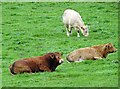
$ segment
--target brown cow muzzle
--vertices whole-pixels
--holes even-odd
[[[62,60],[61,58],[59,61],[60,64],[64,62],[63,58]]]

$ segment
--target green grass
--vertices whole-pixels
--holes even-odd
[[[2,3],[0,3],[0,89],[2,86],[2,12],[1,14],[2,10]]]
[[[19,87],[17,86],[24,87],[118,87],[118,63],[114,61],[118,61],[118,52],[108,55],[107,59],[92,61],[88,60],[80,63],[67,63],[66,59],[65,59],[67,54],[72,51],[79,48],[84,47],[107,43],[111,42],[118,48],[118,11],[118,3],[78,3],[80,2],[72,3],[57,3],[53,2],[47,3],[48,2],[40,3],[17,3],[2,3],[2,21],[3,19],[2,26],[2,39],[3,37],[2,52],[3,56],[2,67],[3,72],[2,77],[2,83],[4,87]],[[14,75],[16,76],[11,75],[8,68],[10,64],[19,59],[24,58],[35,56],[39,56],[49,52],[57,52],[55,51],[63,52],[63,59],[66,61],[62,65],[58,66],[55,72],[48,72],[31,74],[26,74]],[[79,38],[77,38],[77,34],[74,30],[72,35],[68,38],[66,35],[66,31],[64,26],[62,22],[62,15],[65,9],[70,8],[76,10],[80,13],[82,17],[84,22],[89,25],[89,30],[90,34],[88,37],[84,37],[81,33]]]
[[[0,57],[0,89],[2,86],[2,66],[1,63],[2,65],[1,59]]]

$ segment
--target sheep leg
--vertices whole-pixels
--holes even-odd
[[[77,32],[77,37],[80,37],[79,32],[79,27],[74,27],[74,28]]]
[[[72,32],[72,27],[70,27],[69,35],[70,34],[71,36]]]
[[[79,29],[77,32],[77,37],[80,37],[79,33]]]
[[[66,33],[69,38],[70,33],[69,35],[69,33],[68,28],[66,28],[66,32],[68,33]]]
[[[66,28],[67,36],[69,37],[71,33],[72,29],[73,28],[69,25],[67,25]]]

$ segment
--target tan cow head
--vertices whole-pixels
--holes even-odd
[[[107,43],[109,44],[105,44],[104,49],[107,53],[112,53],[117,51],[117,50],[113,45],[112,43]]]

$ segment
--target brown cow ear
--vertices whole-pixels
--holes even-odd
[[[55,56],[56,55],[52,54],[50,56],[53,60]]]
[[[63,52],[60,53],[61,52],[54,52],[59,55],[60,54],[62,57],[63,53]]]
[[[59,52],[55,52],[57,54],[61,54]]]

